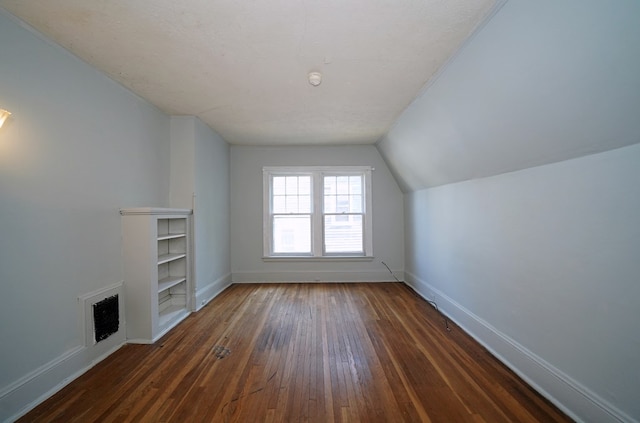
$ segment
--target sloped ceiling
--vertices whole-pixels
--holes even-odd
[[[640,2],[633,0],[606,2],[598,0],[533,1],[479,0],[428,0],[396,1],[332,0],[210,1],[200,0],[137,2],[118,0],[0,0],[1,6],[169,114],[198,116],[230,143],[248,145],[376,144],[405,192],[528,168],[630,145],[640,141]],[[325,78],[318,88],[308,84],[307,73],[320,70]]]
[[[123,0],[0,0],[0,6],[171,115],[194,115],[212,127],[229,143],[253,145],[376,143],[425,85],[496,6],[496,0],[422,0],[400,1],[338,0],[280,0],[260,1],[157,0],[144,2]],[[312,88],[306,77],[311,70],[323,73],[323,84]]]
[[[561,1],[509,1],[473,39],[469,41],[431,86],[408,107],[388,134],[378,143],[378,147],[404,190],[409,191],[510,172],[640,143],[640,1],[605,2],[594,0],[567,0]]]

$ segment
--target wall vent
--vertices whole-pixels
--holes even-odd
[[[119,306],[118,295],[116,294],[93,304],[93,317],[95,342],[99,342],[107,338],[118,331],[119,327]]]
[[[109,349],[126,341],[126,322],[124,312],[124,290],[123,281],[80,296],[78,298],[80,326],[82,328],[83,340],[83,344],[87,347],[91,347],[95,346],[101,349]]]

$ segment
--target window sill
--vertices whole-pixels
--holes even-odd
[[[376,258],[372,256],[320,256],[316,257],[308,256],[271,256],[267,257],[262,257],[263,262],[305,262],[303,261],[312,262],[320,262],[324,261],[331,262],[353,262],[372,261]]]

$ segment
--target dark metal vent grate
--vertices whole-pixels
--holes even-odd
[[[107,338],[118,331],[119,327],[119,308],[118,295],[114,295],[112,296],[93,304],[93,313],[95,336],[95,341],[99,342]]]

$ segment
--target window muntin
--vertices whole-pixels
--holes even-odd
[[[274,213],[302,213],[311,214],[311,175],[292,175],[284,176],[273,176],[272,185],[272,199],[273,203],[272,207]]]
[[[366,166],[355,167],[264,167],[264,257],[372,257],[371,190],[371,168]]]
[[[272,175],[271,180],[271,216],[272,250],[273,254],[311,254],[312,250],[311,237],[311,218],[312,214],[311,181],[311,175]]]
[[[352,175],[325,175],[323,177],[323,250],[325,254],[343,254],[347,253],[364,254],[364,210],[363,201],[364,197],[363,186],[364,175],[360,174]]]

